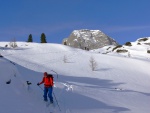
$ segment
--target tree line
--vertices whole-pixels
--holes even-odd
[[[40,39],[41,39],[41,43],[47,43],[46,39],[46,35],[43,33],[42,32]],[[27,43],[28,42],[33,42],[32,34],[31,33],[28,37]]]

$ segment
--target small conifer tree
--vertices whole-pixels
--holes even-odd
[[[28,41],[26,42],[33,42],[32,35],[31,33],[28,38]]]
[[[47,43],[45,34],[43,32],[41,35],[41,43]]]

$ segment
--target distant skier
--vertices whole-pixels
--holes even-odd
[[[47,97],[47,93],[51,103],[53,103],[53,98],[52,94],[53,88],[53,75],[49,74],[46,73],[48,72],[44,72],[44,76],[42,81],[39,83],[37,83],[38,87],[39,85],[44,83],[44,93],[43,98],[44,96],[44,101],[48,101]]]

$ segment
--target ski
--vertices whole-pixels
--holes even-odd
[[[50,113],[54,113],[55,108],[55,104],[54,103],[50,103],[49,108],[50,106]]]
[[[46,108],[49,113],[54,113],[55,109],[55,103],[54,102],[52,103],[47,101],[46,104]]]

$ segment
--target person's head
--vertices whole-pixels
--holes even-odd
[[[44,72],[44,77],[47,77],[47,72]]]

